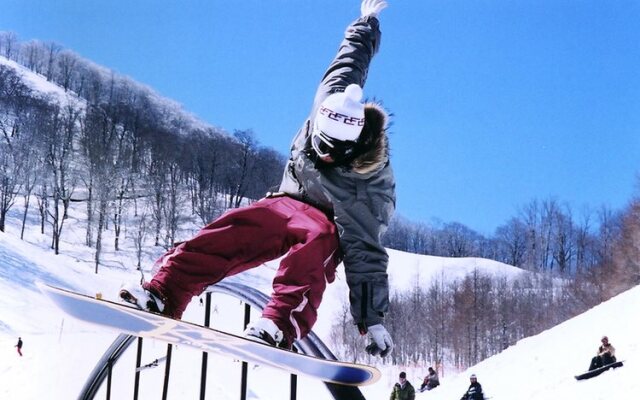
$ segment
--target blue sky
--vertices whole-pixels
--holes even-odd
[[[397,180],[398,213],[413,221],[459,222],[488,235],[532,200],[554,198],[569,205],[577,219],[587,207],[593,210],[605,205],[619,210],[636,194],[640,167],[640,2],[633,0],[437,0],[391,0],[381,16],[382,48],[372,64],[364,96],[379,98],[395,114],[391,140],[393,162]],[[359,0],[298,1],[294,0],[194,1],[124,0],[0,0],[0,30],[14,31],[22,42],[32,39],[54,41],[95,62],[148,85],[206,121],[229,131],[252,128],[261,144],[286,153],[292,137],[308,113],[318,81],[335,52],[346,25],[359,15]]]

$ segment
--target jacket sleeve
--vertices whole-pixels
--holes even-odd
[[[340,45],[337,54],[326,71],[317,90],[314,101],[314,105],[311,116],[314,116],[317,108],[326,97],[334,92],[343,90],[347,86],[354,83],[363,87],[366,81],[368,71],[371,60],[378,50],[381,36],[378,19],[370,15],[356,20],[346,29],[345,36]]]
[[[363,87],[366,81],[369,66],[372,59],[378,50],[381,36],[378,19],[372,16],[358,18],[349,25],[336,55],[324,74],[318,87],[314,99],[312,109],[303,129],[299,130],[292,142],[291,151],[296,152],[308,146],[308,136],[309,128],[313,123],[317,110],[324,99],[335,92],[342,91],[350,84],[355,83]]]
[[[608,353],[613,357],[615,357],[615,349],[613,345],[610,345],[608,349],[606,349],[610,352]]]

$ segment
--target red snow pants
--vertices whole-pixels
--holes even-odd
[[[146,287],[166,299],[164,313],[175,318],[180,318],[193,296],[198,296],[209,286],[225,278],[258,266],[266,262],[286,255],[281,261],[273,282],[273,291],[271,299],[263,312],[263,317],[273,320],[289,341],[305,337],[313,327],[326,285],[334,280],[336,268],[342,258],[335,225],[323,212],[307,204],[286,196],[263,199],[249,206],[229,211],[205,227],[194,237],[167,252],[158,262],[160,268]]]

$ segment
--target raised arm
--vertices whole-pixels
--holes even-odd
[[[370,63],[379,48],[381,35],[379,28],[378,13],[388,5],[385,0],[363,0],[361,7],[361,16],[347,27],[344,38],[339,47],[338,52],[326,71],[317,90],[314,102],[314,112],[320,103],[329,95],[337,91],[343,91],[346,86],[355,83],[361,87],[365,84]]]

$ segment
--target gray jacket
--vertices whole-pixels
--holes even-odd
[[[363,17],[353,22],[347,29],[336,56],[326,72],[318,88],[311,113],[294,139],[290,155],[279,190],[320,209],[333,219],[337,227],[350,294],[351,312],[355,322],[363,333],[367,327],[383,322],[384,314],[388,309],[388,279],[387,274],[388,256],[381,242],[381,238],[389,223],[395,207],[395,181],[389,159],[386,131],[387,115],[379,105],[370,103],[365,106],[365,126],[358,142],[358,151],[356,156],[343,165],[328,165],[318,162],[310,145],[311,128],[319,105],[330,94],[341,91],[350,84],[355,83],[364,86],[370,62],[379,47],[380,35],[378,19],[371,17]]]

